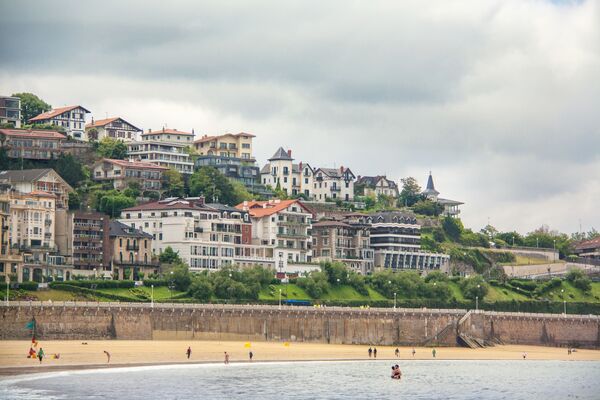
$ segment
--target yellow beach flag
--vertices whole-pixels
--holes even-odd
[[[284,346],[287,347],[291,346],[290,345],[290,343],[288,342],[284,342]]]
[[[246,342],[244,346],[246,348],[250,348],[251,347],[251,343],[250,342]]]

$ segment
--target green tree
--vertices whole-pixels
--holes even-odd
[[[439,216],[444,210],[444,206],[436,202],[429,200],[420,200],[412,206],[412,210],[417,214],[431,216]]]
[[[238,204],[244,201],[251,200],[252,200],[254,196],[248,191],[245,185],[238,181],[232,180],[229,181],[231,182],[233,189],[233,195],[236,201],[232,204]]]
[[[226,177],[215,168],[208,166],[203,166],[193,173],[189,181],[190,195],[195,196],[204,195],[208,203],[209,202],[217,202],[230,205],[236,205],[240,202],[235,193],[234,187],[227,177]]]
[[[128,197],[122,193],[115,190],[105,191],[96,192],[96,210],[115,218],[119,217],[122,210],[126,208],[133,207],[135,204],[135,199]]]
[[[398,202],[399,206],[403,206],[408,207],[412,206],[420,200],[422,199],[421,192],[421,188],[414,177],[408,177],[401,179],[402,185],[402,189],[400,193]]]
[[[460,285],[462,291],[465,298],[474,299],[478,296],[481,301],[489,291],[489,285],[485,281],[480,275],[476,275],[471,277],[461,280]]]
[[[171,246],[167,246],[164,251],[160,254],[159,259],[160,263],[172,264],[181,263],[182,261],[179,256],[178,252],[174,251]]]
[[[69,210],[77,210],[81,208],[81,197],[79,193],[75,191],[74,192],[70,192],[68,195],[68,206]]]
[[[164,197],[182,197],[185,195],[184,188],[184,182],[181,173],[176,170],[172,168],[171,169],[164,171],[162,177],[162,187],[164,191]]]
[[[100,156],[105,158],[125,160],[127,157],[127,145],[123,141],[108,137],[106,137],[98,142],[96,153]]]
[[[176,290],[181,291],[186,291],[189,289],[191,282],[191,275],[188,266],[182,262],[177,262],[172,270],[168,275],[168,279],[170,283],[172,282]]]
[[[446,235],[455,242],[459,241],[464,230],[462,222],[457,218],[449,217],[451,216],[446,216],[443,221],[442,227]]]
[[[589,277],[582,270],[578,269],[573,269],[566,274],[566,279],[570,282],[577,288],[585,292],[591,291],[591,281]]]
[[[11,96],[20,98],[21,102],[21,120],[22,124],[26,124],[30,119],[44,112],[51,110],[51,105],[47,103],[34,94],[32,93],[16,93]]]
[[[77,187],[80,182],[84,180],[88,177],[84,165],[76,159],[70,154],[61,154],[54,164],[54,169],[70,186]]]
[[[207,301],[211,298],[214,293],[214,289],[212,284],[209,278],[206,274],[198,274],[200,275],[193,276],[188,290],[188,294],[198,300]]]

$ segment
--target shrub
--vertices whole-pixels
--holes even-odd
[[[82,280],[80,281],[67,281],[68,284],[75,287],[79,287],[91,289],[93,284],[98,289],[130,288],[136,287],[134,281],[128,280],[120,280],[122,281],[114,280]],[[54,288],[58,285],[64,282],[51,282],[48,287]]]
[[[23,290],[32,291],[37,291],[38,287],[38,283],[36,282],[31,281],[27,281],[18,284],[18,288]]]
[[[569,281],[577,288],[585,292],[589,291],[591,288],[591,280],[582,270],[578,269],[573,269],[567,273],[566,278]]]

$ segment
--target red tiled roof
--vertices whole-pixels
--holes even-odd
[[[169,168],[157,165],[152,163],[146,162],[136,162],[124,160],[114,159],[108,159],[106,158],[101,161],[107,162],[124,167],[129,168],[155,169],[164,170],[168,170]]]
[[[221,138],[227,136],[237,137],[244,136],[255,137],[255,135],[248,133],[240,132],[242,133],[235,134],[227,133],[227,134],[211,136],[207,136],[203,137],[198,140],[194,141],[194,143],[200,143],[207,142]]]
[[[240,210],[244,210],[247,209],[251,216],[259,218],[272,215],[287,208],[291,205],[296,203],[310,213],[310,211],[297,199],[295,200],[264,201],[248,201],[246,204],[244,203],[239,204],[235,207]]]
[[[578,250],[583,249],[600,248],[600,237],[596,238],[578,243],[575,247]]]
[[[65,112],[70,111],[77,108],[81,108],[87,112],[89,113],[89,110],[85,109],[85,108],[78,105],[73,105],[75,106],[70,106],[59,108],[53,109],[47,112],[42,113],[28,120],[31,121],[36,121],[49,119],[57,116]]]
[[[100,127],[106,126],[108,124],[117,120],[121,120],[124,123],[129,125],[139,131],[141,131],[141,129],[136,127],[122,118],[120,117],[113,117],[109,118],[95,121],[89,124],[86,124],[85,128]]]
[[[142,133],[142,135],[162,134],[170,134],[189,135],[195,135],[192,133],[181,131],[179,131],[175,129],[168,129],[164,128],[159,130],[146,132]]]
[[[0,134],[4,134],[5,136],[24,137],[40,138],[49,139],[66,139],[66,136],[60,133],[55,131],[45,130],[36,130],[14,129],[0,129]]]
[[[88,124],[87,123],[85,127],[88,128],[95,127],[104,126],[120,118],[118,117],[111,117],[113,118],[109,118],[100,120],[93,121],[92,123]]]

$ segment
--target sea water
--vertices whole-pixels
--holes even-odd
[[[399,360],[403,374],[402,381],[390,379],[392,361],[260,363],[178,365],[147,367],[118,368],[37,374],[0,379],[0,399],[10,400],[101,399],[131,400],[170,399],[258,399],[271,400],[294,399],[528,399],[600,399],[600,362],[554,361],[453,361],[435,360],[427,361]]]

